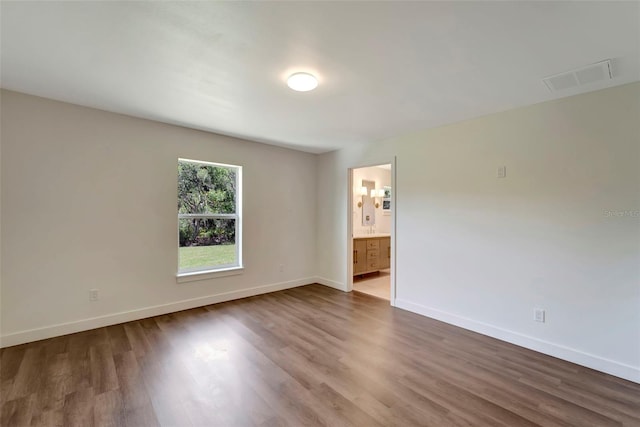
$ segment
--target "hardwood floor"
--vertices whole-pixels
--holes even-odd
[[[313,285],[137,321],[3,349],[0,355],[1,426],[274,426],[278,425],[377,426],[640,426],[640,385],[639,385],[391,307],[386,301],[358,293],[347,294],[318,285]]]

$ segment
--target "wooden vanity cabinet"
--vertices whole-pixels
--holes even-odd
[[[380,238],[379,259],[379,269],[385,269],[390,268],[391,246],[390,237]]]
[[[374,237],[353,238],[353,275],[358,275],[375,272],[390,267],[390,237]]]
[[[367,269],[367,244],[366,240],[362,239],[354,239],[353,244],[353,274],[355,275],[364,274]]]

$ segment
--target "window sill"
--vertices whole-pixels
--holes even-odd
[[[211,270],[191,272],[185,273],[178,273],[176,279],[177,283],[184,283],[188,282],[206,280],[216,278],[237,275],[241,275],[244,269],[243,267],[231,267],[229,268]]]

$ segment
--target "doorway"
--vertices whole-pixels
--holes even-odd
[[[348,289],[387,300],[394,306],[395,300],[395,235],[395,214],[394,210],[395,190],[394,164],[391,162],[353,168],[349,169],[349,187],[350,191],[348,229]]]

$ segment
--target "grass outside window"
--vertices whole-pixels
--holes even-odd
[[[218,266],[232,264],[236,261],[236,251],[235,244],[227,244],[223,245],[179,247],[179,266],[180,270],[204,269],[208,267],[214,268]]]

